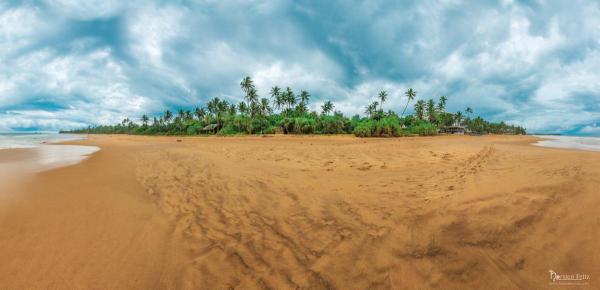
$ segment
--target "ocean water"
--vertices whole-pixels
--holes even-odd
[[[534,144],[537,146],[558,148],[571,149],[583,150],[594,151],[600,151],[600,137],[591,137],[569,136],[553,136],[539,135],[535,137],[545,138],[549,140],[541,140]]]
[[[75,164],[85,159],[91,154],[99,150],[99,148],[94,146],[66,145],[49,145],[53,143],[76,140],[82,140],[86,138],[80,135],[58,134],[30,134],[0,133],[0,173],[12,172],[14,171],[37,172],[49,169]],[[12,149],[14,148],[31,148],[31,151],[25,155],[18,152],[5,151],[1,149]]]
[[[82,140],[86,138],[79,135],[48,133],[40,134],[42,133],[0,133],[0,149],[13,148],[31,148],[40,146],[44,144],[51,143],[75,140]]]

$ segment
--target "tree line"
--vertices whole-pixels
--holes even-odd
[[[176,112],[166,110],[158,116],[142,115],[137,123],[126,117],[121,123],[113,125],[98,125],[85,128],[60,132],[66,133],[132,134],[149,135],[204,135],[215,134],[224,135],[247,134],[353,134],[360,137],[394,137],[406,135],[435,135],[451,127],[460,128],[464,127],[467,133],[480,134],[526,134],[524,128],[507,124],[503,122],[497,123],[489,122],[479,117],[473,117],[473,110],[469,108],[453,113],[446,111],[447,97],[443,96],[436,102],[432,99],[427,100],[419,99],[414,104],[414,114],[405,115],[407,108],[416,98],[417,92],[411,88],[405,92],[406,102],[400,115],[391,110],[384,111],[384,105],[388,100],[388,92],[384,90],[379,93],[372,102],[365,107],[364,116],[356,115],[349,118],[335,108],[334,102],[325,101],[320,108],[320,112],[309,110],[310,93],[304,90],[296,93],[289,86],[284,89],[277,86],[272,87],[269,93],[269,98],[259,96],[253,81],[250,77],[246,77],[239,83],[244,96],[243,102],[235,103],[216,97],[207,102],[205,106],[199,106],[192,110],[180,109]]]

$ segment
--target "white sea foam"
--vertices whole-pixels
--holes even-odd
[[[75,140],[82,140],[86,138],[80,135],[66,134],[57,134],[47,133],[43,134],[33,133],[0,133],[0,149],[13,148],[31,148],[39,146],[43,144]]]
[[[543,138],[548,140],[541,140],[533,145],[539,146],[559,148],[572,149],[594,151],[600,151],[600,137],[591,137],[569,136],[553,136],[539,135],[538,137]]]
[[[75,164],[83,160],[93,153],[100,149],[94,146],[66,145],[47,145],[50,144],[60,142],[86,139],[80,135],[58,134],[10,134],[0,134],[0,149],[23,148],[31,148],[31,153],[24,158],[10,158],[13,153],[9,151],[5,152],[10,157],[4,160],[0,159],[0,173],[5,172],[18,171],[37,172],[53,168]]]

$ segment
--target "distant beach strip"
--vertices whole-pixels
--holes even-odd
[[[592,151],[600,151],[600,137],[591,137],[569,136],[559,136],[553,135],[549,136],[545,135],[537,135],[535,136],[544,139],[532,144],[536,146],[569,149],[583,150]]]

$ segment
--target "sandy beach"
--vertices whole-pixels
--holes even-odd
[[[549,269],[563,274],[582,273],[591,275],[588,287],[597,288],[600,283],[600,211],[600,153],[531,146],[537,138],[525,136],[450,136],[377,139],[362,139],[349,136],[200,137],[194,138],[91,135],[88,140],[74,141],[67,144],[96,146],[102,149],[81,163],[33,174],[3,173],[0,197],[0,289],[80,288],[93,289],[292,289],[537,289],[550,287]],[[31,149],[2,151],[0,159],[27,157]]]

